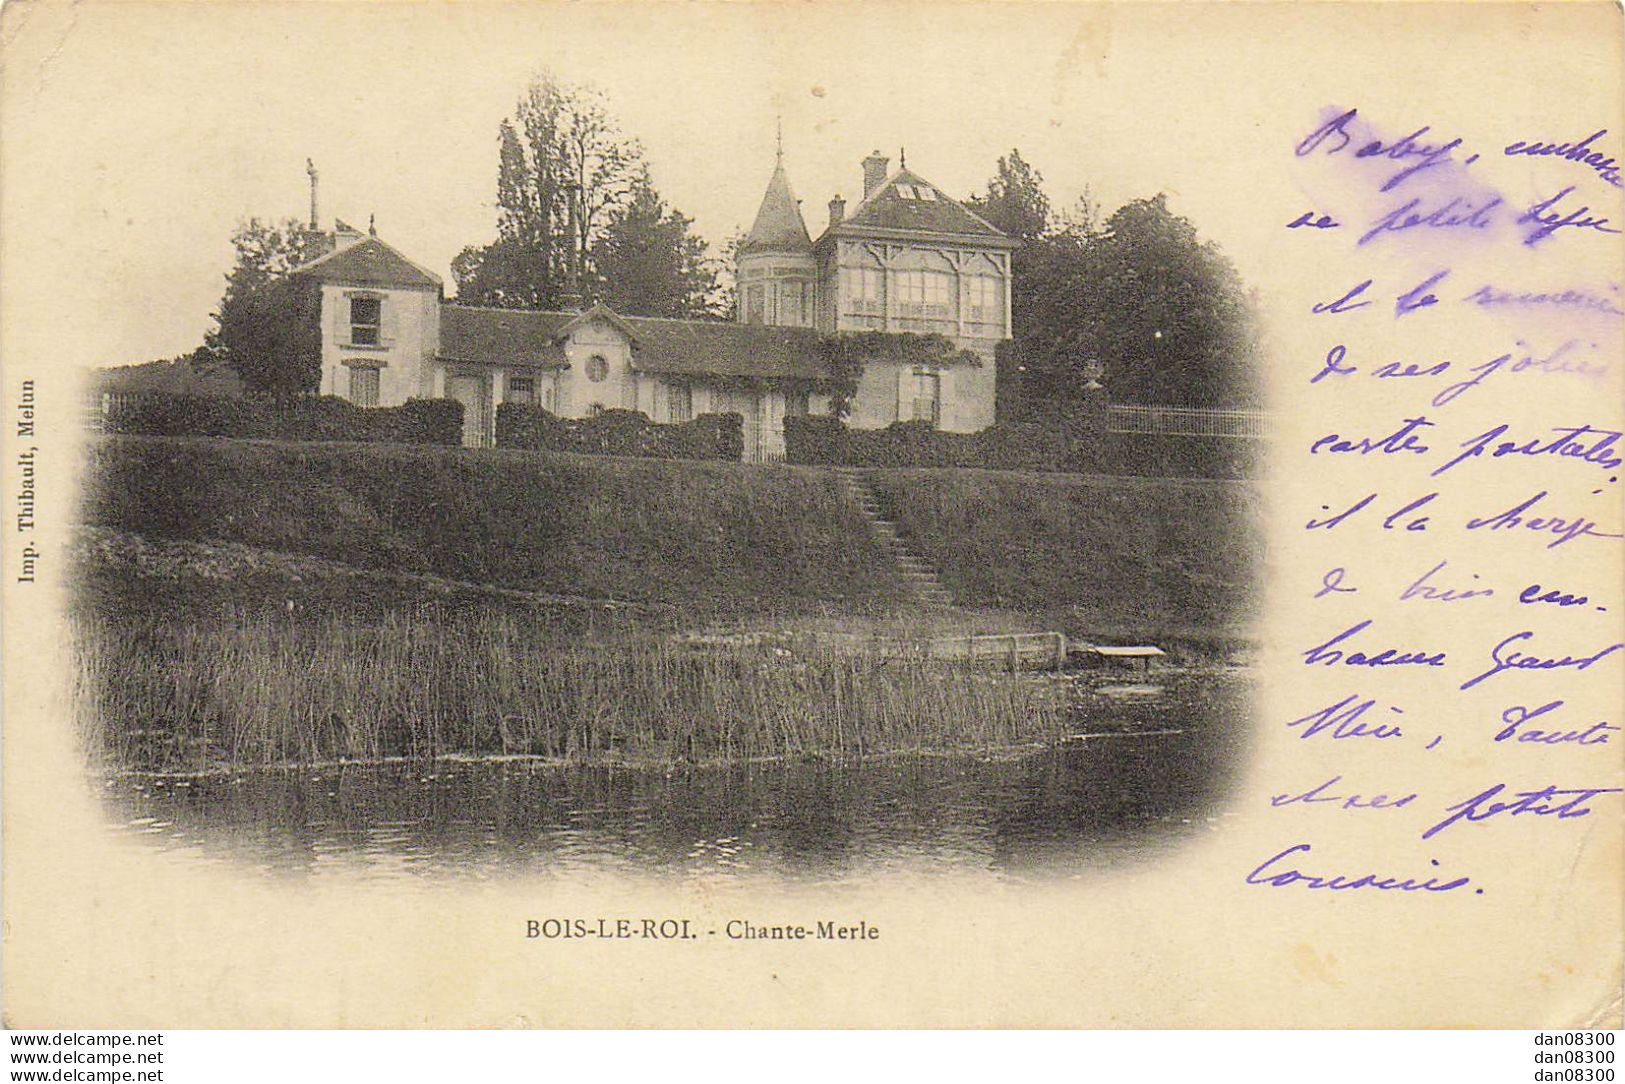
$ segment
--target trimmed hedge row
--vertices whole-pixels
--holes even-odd
[[[1104,432],[1103,419],[1066,428],[1029,423],[996,425],[974,433],[945,432],[919,421],[898,422],[878,430],[852,430],[831,416],[786,417],[785,422],[786,460],[792,464],[873,467],[949,467],[1171,477],[1244,478],[1253,474],[1257,441],[1218,437],[1195,437]]]
[[[998,425],[973,433],[944,432],[922,421],[899,422],[878,430],[854,430],[826,415],[785,418],[786,459],[789,463],[879,467],[963,467],[1032,470],[1083,470],[1086,442],[1053,429],[1029,425]]]
[[[496,411],[496,441],[499,448],[670,459],[740,460],[743,452],[742,417],[737,413],[703,414],[686,423],[656,424],[641,412],[614,408],[585,419],[564,419],[534,404],[502,403]]]
[[[333,396],[285,400],[256,397],[209,397],[146,393],[115,396],[102,420],[104,432],[161,436],[200,436],[301,441],[347,441],[458,446],[462,443],[463,405],[454,399],[412,399],[400,407],[364,408]]]

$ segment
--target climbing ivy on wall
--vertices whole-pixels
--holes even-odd
[[[982,358],[972,351],[959,348],[946,336],[933,333],[924,334],[870,331],[825,335],[818,341],[821,358],[831,375],[829,383],[832,399],[832,415],[846,417],[866,362],[875,361],[940,368],[959,363],[982,366]]]

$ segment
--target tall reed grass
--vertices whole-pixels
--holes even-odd
[[[775,648],[696,649],[634,628],[564,642],[510,612],[442,613],[426,609],[365,621],[343,615],[245,615],[236,623],[84,615],[75,626],[79,682],[93,746],[124,766],[169,770],[444,754],[527,754],[572,760],[733,760],[805,754],[845,755],[893,750],[993,748],[1053,738],[1062,731],[1065,701],[1052,684],[1038,679],[969,671],[920,660]]]

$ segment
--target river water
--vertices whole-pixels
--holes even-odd
[[[1022,753],[885,756],[841,763],[817,759],[726,767],[631,768],[550,766],[531,762],[437,762],[250,772],[191,780],[108,776],[105,789],[116,828],[168,851],[280,878],[368,880],[674,874],[686,876],[768,877],[815,881],[976,871],[1016,880],[1082,875],[1163,852],[1222,824],[1224,799],[1249,733],[1250,686],[1243,674],[1197,673],[1116,685],[1092,681],[1073,718],[1081,738]]]

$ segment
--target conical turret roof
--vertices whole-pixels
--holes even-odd
[[[791,190],[781,156],[778,160],[751,230],[739,249],[741,253],[764,252],[811,253],[812,243],[798,204]]]

